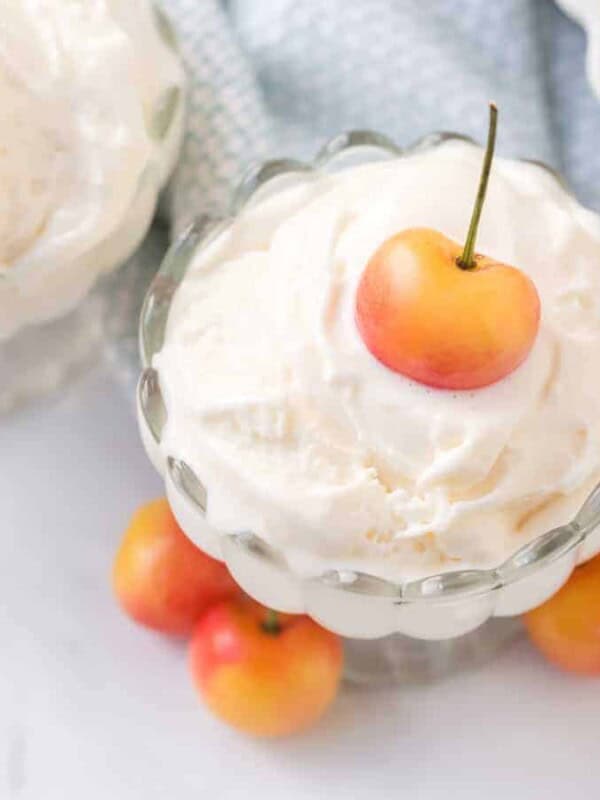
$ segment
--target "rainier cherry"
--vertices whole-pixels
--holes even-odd
[[[523,362],[533,345],[539,328],[540,303],[537,291],[530,279],[520,269],[474,253],[477,229],[485,195],[494,150],[497,110],[491,104],[488,140],[479,188],[464,248],[435,230],[424,228],[407,229],[386,240],[371,258],[361,278],[356,297],[356,322],[364,342],[373,355],[390,369],[429,386],[453,390],[475,389],[489,385],[507,376]]]
[[[339,637],[321,627],[307,616],[290,616],[267,610],[248,597],[218,604],[207,612],[196,627],[190,645],[190,669],[198,690],[214,714],[237,729],[256,736],[274,737],[296,733],[312,725],[327,709],[335,697],[340,679],[342,666],[342,649]]]

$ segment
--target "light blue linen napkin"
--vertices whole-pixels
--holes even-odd
[[[176,27],[191,77],[188,129],[181,162],[173,183],[173,212],[176,228],[181,228],[189,218],[202,211],[219,212],[225,208],[233,185],[252,160],[285,155],[309,158],[326,138],[349,128],[377,128],[403,145],[432,130],[452,130],[483,139],[487,123],[487,101],[494,99],[502,112],[497,151],[502,154],[540,159],[561,170],[582,202],[600,211],[600,102],[592,93],[585,76],[585,38],[583,32],[557,9],[551,0],[355,0],[161,0]]]

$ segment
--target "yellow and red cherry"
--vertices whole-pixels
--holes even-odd
[[[600,676],[600,555],[575,570],[568,582],[554,595],[542,605],[524,615],[524,621],[531,640],[549,661],[562,669],[584,675]]]
[[[279,614],[263,607],[251,599],[242,597],[215,605],[200,620],[190,641],[189,662],[192,676],[199,693],[217,717],[240,731],[256,736],[273,737],[289,735],[307,729],[321,717],[335,698],[340,680],[342,667],[342,646],[338,636],[324,629],[308,617]]]
[[[428,386],[451,390],[478,389],[492,384],[511,374],[527,357],[536,339],[540,316],[540,299],[533,283],[520,269],[475,253],[475,242],[493,157],[498,110],[491,104],[488,138],[478,191],[464,248],[439,232],[428,228],[407,229],[385,241],[370,259],[358,285],[355,313],[357,326],[367,348],[382,363],[394,371]]]
[[[202,614],[214,603],[239,595],[241,591],[224,564],[207,556],[190,541],[178,525],[165,497],[142,506],[134,515],[123,538],[113,565],[113,587],[121,607],[131,618],[147,627],[169,634],[182,635],[189,634]]]

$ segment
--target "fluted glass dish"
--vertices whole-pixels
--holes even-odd
[[[160,387],[160,376],[153,366],[153,357],[162,347],[171,301],[195,254],[224,230],[244,207],[297,182],[310,181],[324,173],[438,147],[443,141],[465,138],[446,133],[430,135],[404,151],[379,133],[356,131],[339,136],[327,143],[312,165],[290,160],[273,161],[251,168],[234,195],[230,217],[220,220],[198,219],[170,249],[146,297],[140,320],[140,344],[143,367],[137,397],[140,432],[150,458],[165,480],[167,494],[176,518],[191,539],[208,554],[225,561],[242,588],[265,605],[290,613],[304,612],[347,639],[347,672],[352,679],[367,683],[424,680],[440,677],[478,662],[496,652],[519,628],[517,616],[549,598],[567,579],[576,566],[600,551],[600,487],[594,490],[571,523],[549,531],[526,544],[496,568],[447,571],[416,580],[393,582],[363,573],[332,569],[310,579],[293,573],[284,554],[249,531],[216,531],[206,522],[207,490],[188,464],[161,448],[161,437],[167,414]]]

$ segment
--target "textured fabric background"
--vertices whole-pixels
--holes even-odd
[[[308,157],[330,136],[350,128],[377,128],[403,145],[432,130],[449,129],[483,139],[487,124],[487,101],[494,98],[501,110],[498,152],[540,159],[561,170],[582,202],[600,211],[600,101],[594,97],[585,79],[585,34],[562,14],[550,0],[259,0],[162,0],[178,31],[192,81],[189,102],[189,127],[181,164],[174,181],[173,208],[177,228],[199,211],[223,211],[232,185],[252,160],[283,155]]]

